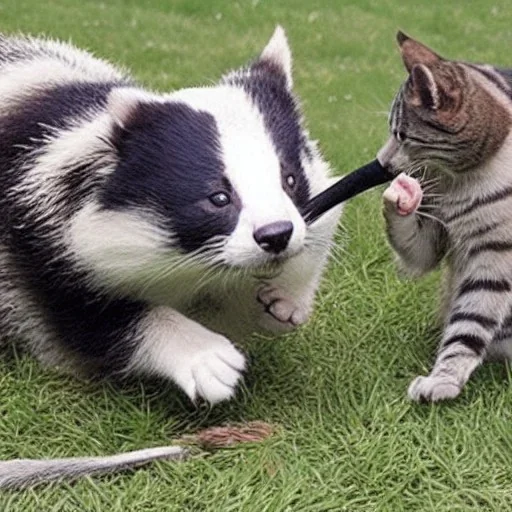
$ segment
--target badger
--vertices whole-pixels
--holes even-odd
[[[341,211],[340,206],[309,226],[302,215],[309,198],[327,188],[334,179],[315,142],[310,140],[292,85],[292,57],[284,30],[279,25],[260,55],[246,66],[226,74],[216,85],[188,88],[161,94],[144,89],[124,71],[67,44],[39,38],[0,36],[0,339],[13,341],[43,363],[88,376],[155,376],[173,381],[192,401],[204,400],[212,404],[232,398],[246,367],[246,356],[234,344],[253,332],[291,330],[308,319]],[[173,446],[106,457],[50,461],[18,460],[0,462],[0,486],[20,486],[44,480],[111,470],[157,458],[183,456],[183,449]]]

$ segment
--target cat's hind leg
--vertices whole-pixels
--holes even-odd
[[[499,327],[505,323],[512,301],[510,282],[506,279],[498,279],[490,278],[468,278],[462,281],[457,288],[452,307],[439,348],[434,368],[428,376],[420,376],[413,380],[407,391],[411,400],[431,402],[454,398],[458,395],[474,370],[483,362],[494,339],[499,331]]]
[[[490,360],[507,360],[512,361],[512,314],[507,316],[489,347],[487,353],[487,358]]]

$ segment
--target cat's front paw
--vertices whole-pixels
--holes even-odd
[[[453,377],[445,376],[417,376],[411,383],[408,389],[408,395],[411,400],[418,402],[436,402],[455,398],[460,394],[461,388],[460,386]]]
[[[388,188],[384,191],[383,196],[384,203],[386,208],[402,216],[406,216],[415,212],[421,203],[423,196],[423,192],[420,183],[414,178],[402,173],[393,180]]]
[[[290,330],[306,322],[312,310],[304,305],[299,304],[280,288],[270,285],[264,285],[258,290],[257,299],[264,307],[265,313],[272,318],[273,322],[264,322],[266,327],[272,330]]]

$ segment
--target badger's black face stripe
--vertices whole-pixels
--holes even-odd
[[[300,122],[300,115],[297,103],[287,86],[286,78],[278,68],[268,61],[262,60],[255,63],[250,67],[248,73],[237,75],[230,79],[229,83],[241,87],[249,94],[263,116],[266,129],[270,135],[281,162],[282,181],[284,190],[288,193],[299,210],[302,211],[308,202],[310,193],[309,186],[301,161],[301,155],[309,156],[310,152]],[[295,182],[293,188],[286,186],[288,175],[293,175]]]
[[[217,125],[211,114],[194,110],[183,103],[140,103],[126,128],[120,131],[113,142],[118,150],[120,161],[105,187],[101,202],[104,208],[118,209],[133,208],[150,209],[156,212],[176,236],[180,246],[185,251],[193,251],[201,248],[206,241],[216,236],[229,235],[236,227],[241,206],[239,199],[225,176]],[[220,192],[227,194],[230,199],[229,203],[221,207],[215,205],[210,199],[212,195]]]

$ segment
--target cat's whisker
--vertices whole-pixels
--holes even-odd
[[[424,180],[420,180],[420,185],[421,185],[423,189],[430,187],[431,188],[436,186],[439,185],[440,181],[440,179],[438,178],[430,178],[432,179]]]
[[[442,220],[435,216],[419,210],[418,209],[416,213],[421,216],[435,221],[442,225],[443,227],[447,228],[447,224]]]

